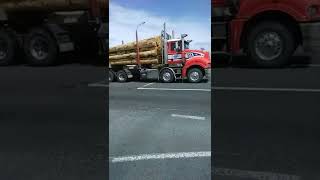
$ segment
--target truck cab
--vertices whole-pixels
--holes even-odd
[[[168,51],[167,49],[168,55],[168,64],[177,64],[182,63],[182,40],[180,39],[169,39],[167,43]],[[189,48],[189,41],[184,40],[184,50],[188,50]]]
[[[167,63],[169,67],[173,68],[173,69],[177,75],[181,75],[181,79],[187,79],[191,82],[197,82],[201,79],[209,77],[209,71],[211,67],[211,62],[209,52],[204,50],[194,50],[190,49],[190,44],[193,40],[187,40],[184,38],[188,35],[185,34],[181,36],[182,38],[175,39],[171,39],[167,40]],[[176,67],[183,67],[177,71],[179,69],[174,69]]]

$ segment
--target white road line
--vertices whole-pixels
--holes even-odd
[[[149,83],[143,86],[141,87],[146,87],[151,85],[155,83]]]
[[[246,87],[220,87],[215,86],[211,88],[214,90],[235,91],[263,91],[282,92],[296,92],[315,93],[320,93],[320,89],[316,89],[310,88],[311,89],[305,88],[266,88]],[[139,88],[136,89],[141,90],[149,90],[168,91],[194,91],[211,92],[211,89],[187,89],[167,88],[150,88],[146,87],[155,83],[149,83]],[[109,84],[105,84],[104,80],[100,82],[88,84],[88,87],[109,87]]]
[[[172,117],[184,118],[187,119],[202,120],[206,120],[206,118],[204,117],[197,116],[183,115],[175,114],[171,114]]]
[[[240,91],[266,91],[283,92],[310,92],[319,93],[320,91],[320,89],[312,89],[288,88],[261,88],[243,87],[214,87],[211,89],[216,90],[223,90]]]
[[[166,91],[198,91],[211,92],[211,89],[182,89],[166,88],[146,88],[142,87],[140,88],[136,88],[139,90],[151,90]]]
[[[215,175],[224,176],[231,176],[238,177],[246,179],[263,180],[300,180],[301,178],[300,176],[285,174],[269,172],[250,171],[234,169],[220,168],[214,168],[214,173]]]
[[[209,151],[202,151],[200,152],[185,152],[169,153],[165,153],[159,154],[161,153],[155,154],[143,154],[139,155],[127,156],[115,157],[111,158],[111,162],[113,163],[128,162],[139,161],[144,160],[148,160],[167,159],[179,159],[192,158],[207,157],[211,157],[211,152]]]

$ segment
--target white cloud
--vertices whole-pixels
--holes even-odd
[[[132,9],[118,5],[114,3],[110,2],[109,27],[109,38],[110,36],[109,45],[110,47],[121,44],[123,40],[125,43],[135,41],[135,31],[138,24],[144,21],[147,23],[139,28],[139,39],[143,39],[158,35],[160,35],[161,31],[163,27],[163,23],[166,22],[167,26],[168,33],[170,34],[173,29],[175,31],[175,35],[177,38],[179,34],[185,33],[189,35],[186,39],[192,39],[191,48],[197,49],[204,48],[207,50],[211,50],[211,25],[210,18],[203,17],[204,20],[210,19],[205,23],[191,20],[186,17],[182,18],[177,18],[175,19],[166,17],[164,12],[164,16],[157,16],[147,11],[139,10]]]

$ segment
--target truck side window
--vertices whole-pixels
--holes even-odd
[[[170,43],[171,49],[170,47],[171,51],[175,51],[175,49],[176,47],[174,42],[172,42]]]

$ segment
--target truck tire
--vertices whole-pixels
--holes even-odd
[[[51,35],[49,32],[41,28],[37,28],[32,30],[26,35],[26,36],[24,44],[24,49],[27,59],[27,60],[30,65],[39,66],[53,65],[57,57],[58,53],[58,47],[56,41]]]
[[[269,21],[270,22],[265,22],[257,24],[249,33],[247,42],[248,54],[252,62],[259,67],[281,67],[287,64],[295,49],[295,39],[293,33],[286,26],[282,24],[277,22]]]
[[[115,80],[115,76],[113,72],[110,70],[109,69],[108,75],[109,73],[108,78],[108,82],[113,82]]]
[[[126,82],[127,82],[128,78],[127,73],[123,70],[121,70],[117,72],[117,81],[121,83]]]
[[[202,71],[198,68],[193,68],[189,70],[188,71],[187,77],[189,82],[192,83],[198,83],[202,81],[203,80],[203,76],[204,76]]]
[[[16,42],[13,37],[7,31],[1,30],[0,31],[0,66],[4,66],[13,64],[14,62],[14,56],[16,48]]]
[[[173,74],[172,70],[168,69],[163,69],[160,73],[160,81],[164,83],[171,83],[175,80],[174,73]]]

